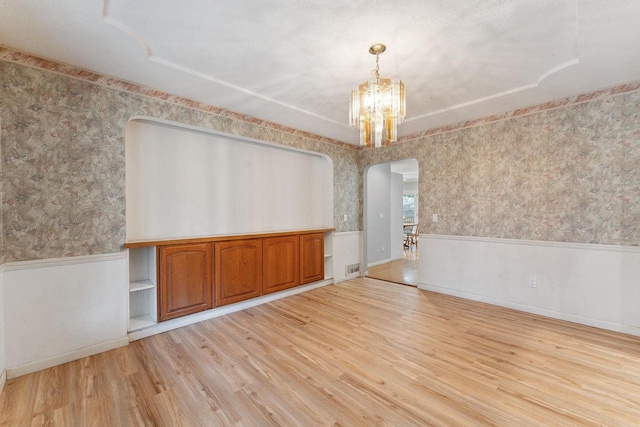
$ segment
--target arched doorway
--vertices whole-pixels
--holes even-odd
[[[363,215],[364,234],[363,245],[365,276],[396,283],[417,286],[418,281],[419,231],[418,213],[419,207],[418,177],[419,173],[417,160],[412,158],[385,163],[372,165],[365,169],[363,195],[364,204]]]

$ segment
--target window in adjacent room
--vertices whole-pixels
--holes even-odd
[[[417,221],[416,211],[417,199],[417,195],[409,193],[403,195],[403,218],[406,222],[413,222]],[[406,220],[411,220],[407,221]]]

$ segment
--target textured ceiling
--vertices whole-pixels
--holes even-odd
[[[381,75],[403,79],[407,88],[407,120],[398,130],[401,136],[640,79],[640,0],[433,0],[322,2],[306,0],[261,1],[257,0],[188,1],[162,0],[60,0],[52,3],[38,0],[2,0],[0,15],[0,44],[123,79],[238,112],[355,144],[359,134],[348,126],[348,102],[350,91],[368,76],[376,61],[367,48],[376,41],[388,45],[380,60]]]

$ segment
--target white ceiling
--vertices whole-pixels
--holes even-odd
[[[347,142],[357,144],[358,132],[348,127],[348,100],[351,89],[368,78],[376,59],[367,52],[370,45],[381,41],[388,49],[380,58],[380,75],[403,79],[407,88],[407,120],[399,129],[400,136],[412,134],[423,130],[498,113],[640,79],[640,0],[440,0],[368,1],[258,0],[145,0],[0,0],[0,44],[238,112]]]

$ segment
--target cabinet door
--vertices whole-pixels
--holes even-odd
[[[299,238],[297,235],[289,236],[266,238],[263,241],[263,293],[265,294],[282,290],[297,286],[299,283]]]
[[[213,307],[212,290],[212,247],[210,243],[190,244],[161,246],[159,250],[159,300],[160,320],[166,320],[209,309]]]
[[[220,306],[259,296],[262,294],[262,239],[250,239],[215,243],[215,288],[217,305]]]
[[[325,279],[324,278],[324,237],[323,233],[317,233],[313,234],[300,235],[300,280],[301,284],[309,283]]]

